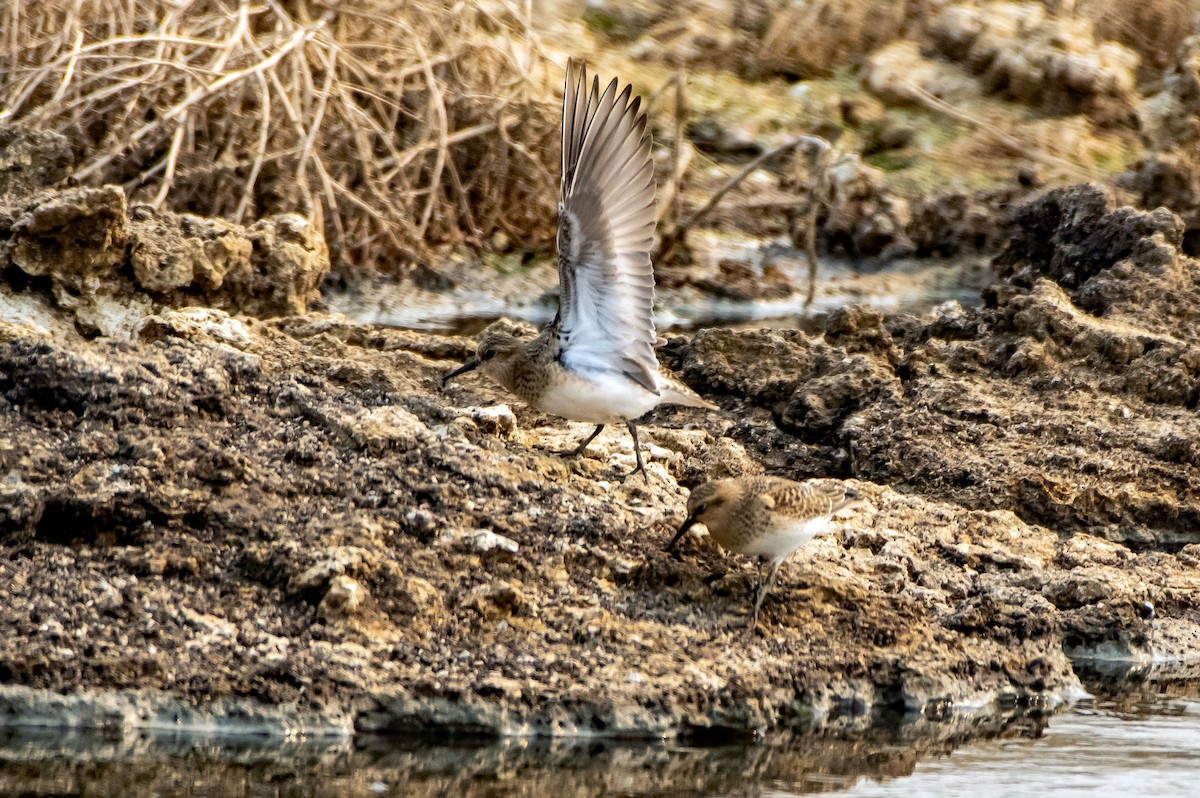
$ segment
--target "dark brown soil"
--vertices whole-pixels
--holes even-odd
[[[163,717],[264,718],[261,706],[362,731],[638,735],[730,733],[766,728],[863,728],[883,708],[943,713],[967,706],[1045,705],[1079,687],[1067,656],[1196,656],[1198,518],[1196,264],[1178,252],[1182,225],[1169,214],[1113,209],[1095,188],[1050,193],[1013,216],[1019,230],[1001,261],[1007,274],[978,310],[944,309],[929,322],[850,307],[831,316],[825,333],[708,331],[669,343],[662,356],[725,412],[664,411],[643,425],[651,479],[618,481],[633,462],[626,434],[609,431],[577,462],[553,455],[587,431],[515,406],[478,376],[442,388],[439,377],[474,350],[473,340],[376,329],[317,314],[263,321],[202,307],[170,307],[188,294],[146,286],[185,241],[200,275],[230,252],[203,222],[130,218],[117,201],[99,218],[91,191],[51,191],[12,207],[56,208],[57,226],[10,224],[0,305],[0,572],[8,599],[0,605],[0,705],[19,718],[74,700],[97,725],[163,722]],[[756,635],[745,634],[751,571],[700,537],[688,538],[677,560],[660,551],[683,513],[686,489],[708,478],[763,470],[782,475],[852,478],[870,503],[786,566]],[[259,286],[280,286],[312,264],[312,247],[283,247],[260,263]],[[153,256],[139,267],[105,230],[129,230]],[[74,240],[64,259],[17,257],[20,247]]]
[[[864,307],[835,312],[822,340],[796,333],[706,331],[678,349],[675,364],[702,389],[769,412],[779,430],[795,437],[794,451],[780,447],[753,422],[742,422],[731,434],[774,468],[864,478],[973,508],[1011,509],[1026,522],[1045,525],[1061,534],[1087,533],[1139,548],[1174,550],[1200,540],[1200,419],[1200,264],[1179,253],[1183,226],[1165,209],[1149,213],[1113,207],[1100,189],[1086,186],[1052,191],[1014,213],[1015,234],[996,262],[1007,278],[987,290],[983,308],[943,310],[930,323],[904,317],[889,320]]]

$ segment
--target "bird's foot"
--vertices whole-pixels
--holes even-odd
[[[587,447],[586,443],[571,449],[554,451],[552,453],[563,459],[575,459],[583,455]]]
[[[578,446],[570,450],[556,452],[554,453],[565,459],[571,459],[576,458],[582,455],[588,446],[600,433],[603,429],[604,425],[600,423],[585,439],[580,442]]]
[[[759,614],[757,610],[752,612],[749,622],[744,630],[743,635],[748,638],[753,637],[758,630],[758,624]]]
[[[635,468],[621,477],[620,482],[623,483],[627,480],[640,472],[648,485],[649,480],[648,473],[643,464],[639,462]]]
[[[636,462],[636,467],[621,478],[621,483],[641,471],[644,480],[648,484],[649,478],[644,465],[636,425],[633,421],[627,421],[627,427],[631,435]]]

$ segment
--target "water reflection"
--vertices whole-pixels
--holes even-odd
[[[639,742],[515,740],[486,743],[434,743],[379,737],[356,740],[275,741],[259,738],[149,734],[127,737],[25,730],[0,731],[0,794],[163,796],[488,796],[644,796],[761,795],[772,790],[798,794],[837,791],[862,780],[896,779],[910,774],[924,757],[945,755],[972,739],[1037,738],[1045,727],[1044,718],[1014,714],[1003,717],[968,716],[942,720],[909,718],[848,737],[805,735],[755,742],[707,746]]]
[[[1085,798],[1114,795],[1190,798],[1197,794],[1196,783],[1200,770],[1195,757],[1200,747],[1200,702],[1194,698],[1197,691],[1194,684],[1174,686],[1193,697],[1171,696],[1149,689],[1084,703],[1052,721],[1035,742],[991,741],[965,746],[944,757],[930,757],[918,763],[911,774],[902,779],[860,780],[844,793],[855,798],[908,798],[913,795],[988,798],[1007,796],[1036,796],[1040,798]]]
[[[1095,706],[1123,720],[1136,720],[1148,717],[1173,717],[1183,714],[1200,715],[1200,662],[1161,661],[1133,665],[1113,661],[1075,659],[1072,664],[1087,690],[1095,697]],[[1196,729],[1195,748],[1200,752],[1200,729]]]
[[[1200,684],[1151,668],[1139,675],[1095,675],[1087,684],[1098,696],[1054,717],[1017,712],[1003,716],[908,717],[871,727],[821,735],[780,736],[763,741],[708,746],[642,742],[529,740],[436,742],[394,738],[292,740],[155,733],[111,736],[40,730],[0,730],[0,795],[55,796],[75,795],[251,797],[466,796],[471,798],[631,796],[792,796],[825,792],[857,796],[1034,796],[1056,798],[1121,793],[1169,798],[1195,795],[1195,753],[1200,747]]]
[[[760,743],[703,746],[525,741],[467,751],[441,748],[431,759],[429,750],[417,747],[406,750],[384,740],[373,740],[364,751],[379,756],[372,763],[385,771],[407,774],[396,786],[403,794],[484,796],[498,794],[493,788],[508,784],[503,794],[518,796],[615,796],[758,795],[772,785],[800,794],[834,791],[861,778],[899,777],[909,773],[924,754],[948,751],[975,735],[1031,736],[1040,732],[1041,722],[1023,718],[994,719],[970,723],[920,723],[879,730],[854,739],[816,736],[801,736]]]

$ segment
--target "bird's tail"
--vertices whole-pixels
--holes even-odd
[[[718,406],[704,399],[685,386],[662,385],[660,389],[660,399],[659,404],[673,404],[710,410],[719,410]]]
[[[686,385],[674,378],[666,374],[661,374],[658,385],[660,397],[658,404],[673,404],[712,410],[719,410],[718,406],[702,398]]]
[[[866,501],[858,490],[848,486],[844,486],[844,497],[841,501],[836,503],[832,509],[831,514],[850,508],[857,508],[864,505]]]

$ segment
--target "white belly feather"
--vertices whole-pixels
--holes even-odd
[[[768,532],[748,542],[738,549],[740,553],[765,557],[773,561],[781,561],[798,548],[826,530],[831,522],[828,516],[804,520],[794,520],[786,519],[774,524]]]
[[[537,404],[541,411],[571,420],[599,424],[618,423],[638,418],[651,410],[661,401],[661,397],[651,392],[619,373],[608,371],[577,373],[563,371],[561,379],[556,380],[543,394]]]

